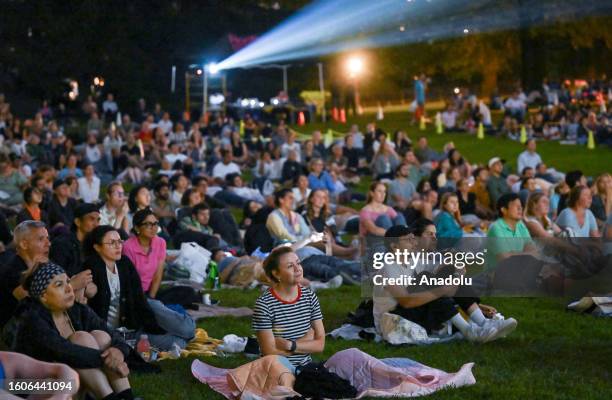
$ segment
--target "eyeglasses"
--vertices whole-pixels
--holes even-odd
[[[125,195],[125,193],[123,192],[114,192],[113,195],[115,195],[117,197],[124,197]]]
[[[114,241],[104,242],[102,243],[108,246],[118,248],[122,246],[124,242],[123,240],[112,240]]]
[[[152,222],[148,222],[148,221],[140,224],[140,226],[143,226],[149,228],[155,227],[159,226],[159,221]]]

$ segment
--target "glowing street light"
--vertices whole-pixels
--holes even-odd
[[[346,67],[350,78],[354,78],[360,75],[363,71],[364,65],[363,61],[360,57],[354,56],[348,59]]]
[[[364,62],[361,56],[352,56],[347,60],[346,67],[349,79],[353,80],[354,86],[354,99],[355,109],[358,115],[362,115],[362,108],[360,102],[359,85],[359,81],[358,77],[363,74],[364,68]]]

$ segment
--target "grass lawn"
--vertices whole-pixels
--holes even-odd
[[[446,142],[453,141],[460,152],[472,163],[486,164],[491,157],[498,156],[507,161],[515,171],[518,154],[524,150],[524,145],[509,139],[485,136],[484,140],[478,140],[475,135],[469,135],[465,133],[443,134],[437,135],[433,124],[428,124],[426,131],[420,131],[418,126],[410,126],[411,113],[385,113],[385,119],[381,121],[375,121],[375,115],[364,115],[348,120],[347,125],[333,122],[326,124],[316,123],[294,128],[301,133],[310,133],[317,128],[324,132],[329,128],[339,132],[347,132],[351,124],[357,123],[363,132],[367,123],[374,122],[391,136],[398,129],[405,129],[414,144],[420,136],[426,136],[431,147],[440,152]],[[586,146],[562,145],[555,141],[547,142],[539,141],[537,150],[546,164],[563,171],[568,171],[574,169],[581,169],[587,176],[595,176],[600,173],[612,171],[612,149],[608,147],[599,147],[593,150],[588,150]],[[430,110],[428,116],[433,117],[433,113]]]
[[[464,363],[475,362],[474,373],[477,383],[473,386],[439,392],[428,397],[434,399],[607,399],[612,398],[612,329],[610,320],[578,315],[563,311],[565,302],[560,299],[538,299],[516,298],[512,299],[490,299],[489,303],[495,305],[503,314],[517,318],[519,325],[516,331],[505,339],[483,345],[460,342],[420,347],[369,343],[362,341],[327,340],[325,353],[315,358],[326,358],[343,348],[356,347],[377,357],[407,357],[436,368],[454,372]],[[163,373],[159,375],[134,375],[132,381],[137,393],[148,399],[223,399],[220,395],[195,380],[190,373],[192,358],[161,362]],[[360,287],[343,287],[335,290],[323,290],[318,293],[325,318],[324,324],[328,332],[342,324],[347,312],[355,308],[360,300]],[[198,325],[207,330],[212,337],[222,338],[226,334],[250,335],[250,318],[219,318],[200,321]],[[214,294],[227,306],[253,305],[259,291],[224,290]],[[227,358],[204,357],[203,361],[219,367],[233,368],[249,361],[245,356],[231,356]]]
[[[325,353],[314,358],[327,358],[341,349],[357,347],[376,357],[408,357],[430,366],[452,372],[457,371],[463,363],[476,362],[473,371],[477,381],[475,386],[439,392],[428,397],[435,399],[612,399],[612,321],[564,312],[566,299],[495,298],[488,301],[505,315],[515,317],[519,322],[518,330],[505,339],[484,345],[461,342],[423,347],[395,346],[357,341],[327,340]],[[494,155],[504,158],[514,167],[523,145],[509,140],[488,137],[483,140],[464,134],[435,134],[432,125],[424,132],[409,126],[410,114],[387,113],[384,121],[377,124],[388,132],[405,128],[414,142],[423,133],[429,138],[431,146],[438,150],[451,139],[470,162],[485,163]],[[159,375],[133,375],[132,380],[136,393],[148,399],[219,399],[224,398],[193,378],[189,369],[193,358],[161,362],[163,373]],[[611,169],[610,157],[612,153],[607,147],[590,151],[580,146],[562,146],[555,142],[538,143],[538,151],[548,164],[565,171],[577,168],[592,176]],[[328,332],[341,325],[348,312],[354,310],[361,299],[360,287],[343,287],[335,290],[325,290],[318,293],[325,319],[324,324]],[[226,334],[251,335],[250,318],[218,318],[199,321],[199,326],[207,330],[212,337],[221,338]],[[252,306],[260,291],[223,290],[213,294],[226,306]],[[203,361],[219,367],[233,368],[249,361],[245,356],[231,356],[226,358],[208,357]],[[296,128],[303,133],[330,128],[341,132],[348,131],[349,124],[314,124]],[[363,127],[375,117],[371,115],[351,120]],[[358,187],[359,191],[365,191],[370,180],[366,177]],[[233,210],[236,217],[240,218],[241,210]]]

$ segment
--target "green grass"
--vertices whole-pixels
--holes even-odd
[[[508,338],[483,345],[459,342],[421,347],[369,343],[362,341],[348,341],[327,339],[325,353],[315,358],[324,359],[342,349],[356,347],[377,357],[407,357],[436,368],[455,372],[463,363],[476,362],[473,372],[478,382],[473,386],[443,391],[432,395],[431,399],[523,399],[530,398],[581,399],[611,399],[612,331],[609,320],[563,312],[565,301],[558,299],[538,299],[516,298],[512,299],[489,299],[504,315],[517,317],[520,326]],[[132,381],[137,393],[148,399],[178,399],[193,398],[222,399],[222,397],[192,377],[190,367],[193,358],[160,362],[163,371],[161,375],[133,375]],[[342,324],[347,312],[354,309],[360,301],[360,289],[356,287],[344,287],[334,290],[325,290],[318,293],[324,313],[326,330],[330,331]],[[222,338],[226,334],[250,335],[250,318],[218,318],[202,320],[198,325],[207,330],[212,337]],[[227,306],[238,306],[254,303],[259,291],[224,290],[214,294]],[[220,367],[233,368],[250,361],[242,355],[224,358],[206,357],[202,361]]]
[[[516,317],[520,324],[516,331],[506,339],[483,345],[460,342],[422,347],[377,344],[360,341],[327,340],[325,353],[314,358],[325,359],[341,349],[356,347],[376,357],[407,357],[430,366],[451,372],[457,371],[464,363],[475,362],[474,372],[477,382],[474,386],[441,391],[428,397],[434,399],[612,399],[612,321],[565,312],[566,299],[497,298],[484,300],[498,308],[504,315]],[[521,144],[505,139],[487,138],[480,140],[465,134],[436,134],[430,125],[425,133],[409,125],[410,117],[408,113],[387,113],[385,120],[376,124],[389,132],[404,128],[414,142],[422,133],[429,138],[430,145],[438,150],[451,139],[470,162],[485,163],[493,156],[505,158],[514,168],[518,154],[524,149]],[[190,398],[223,399],[218,394],[192,377],[190,368],[193,358],[160,362],[163,371],[162,375],[146,375],[134,374],[131,379],[136,392],[148,399],[185,399]],[[548,164],[565,171],[578,167],[591,177],[610,169],[610,150],[602,148],[590,151],[583,147],[565,146],[553,143],[538,143],[538,151]],[[328,332],[342,324],[348,312],[354,310],[362,298],[358,287],[343,287],[335,290],[325,290],[318,293],[325,318],[324,323]],[[198,325],[207,330],[212,337],[221,338],[226,334],[251,335],[250,318],[217,318],[201,320]],[[252,306],[260,291],[223,290],[214,294],[226,306]],[[303,127],[296,127],[301,133],[308,133],[315,129],[347,131],[350,123],[358,123],[362,129],[374,116],[363,116],[344,124],[313,124]],[[206,357],[203,361],[219,367],[234,368],[251,360],[237,354],[226,358]],[[366,177],[356,189],[364,193],[370,180]],[[233,210],[235,217],[241,218],[241,210]]]
[[[333,122],[328,124],[316,123],[294,128],[302,133],[310,133],[317,128],[324,132],[329,128],[339,132],[347,132],[351,124],[357,123],[363,132],[367,123],[374,122],[381,128],[391,135],[398,129],[402,129],[407,132],[414,144],[420,136],[426,136],[431,147],[440,152],[446,142],[453,141],[459,151],[472,163],[486,164],[491,157],[498,156],[506,160],[515,171],[518,154],[524,150],[524,146],[517,142],[504,138],[498,138],[486,136],[483,140],[478,140],[475,135],[462,134],[436,134],[434,124],[428,124],[426,130],[422,131],[416,126],[410,126],[411,113],[385,113],[385,119],[381,121],[375,121],[375,115],[364,115],[348,120],[347,125]],[[611,165],[610,158],[612,151],[609,147],[598,147],[593,150],[588,150],[586,146],[562,145],[557,142],[547,142],[539,141],[537,150],[545,163],[562,171],[568,171],[574,169],[581,169],[587,176],[595,176],[603,172],[609,172]],[[434,116],[429,111],[429,117]]]

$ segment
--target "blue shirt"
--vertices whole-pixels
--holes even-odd
[[[414,88],[415,92],[415,97],[418,104],[422,104],[425,103],[425,87],[423,82],[419,79],[418,78],[415,82]]]
[[[562,210],[558,217],[556,222],[560,227],[565,228],[570,228],[573,230],[575,237],[590,237],[590,231],[597,231],[597,226],[595,218],[592,212],[588,209],[585,210],[585,215],[584,224],[580,226],[576,217],[575,211],[568,207]]]
[[[327,190],[332,194],[335,190],[335,185],[330,175],[324,170],[318,177],[311,172],[308,177],[309,183],[309,187],[312,191],[319,189]]]

